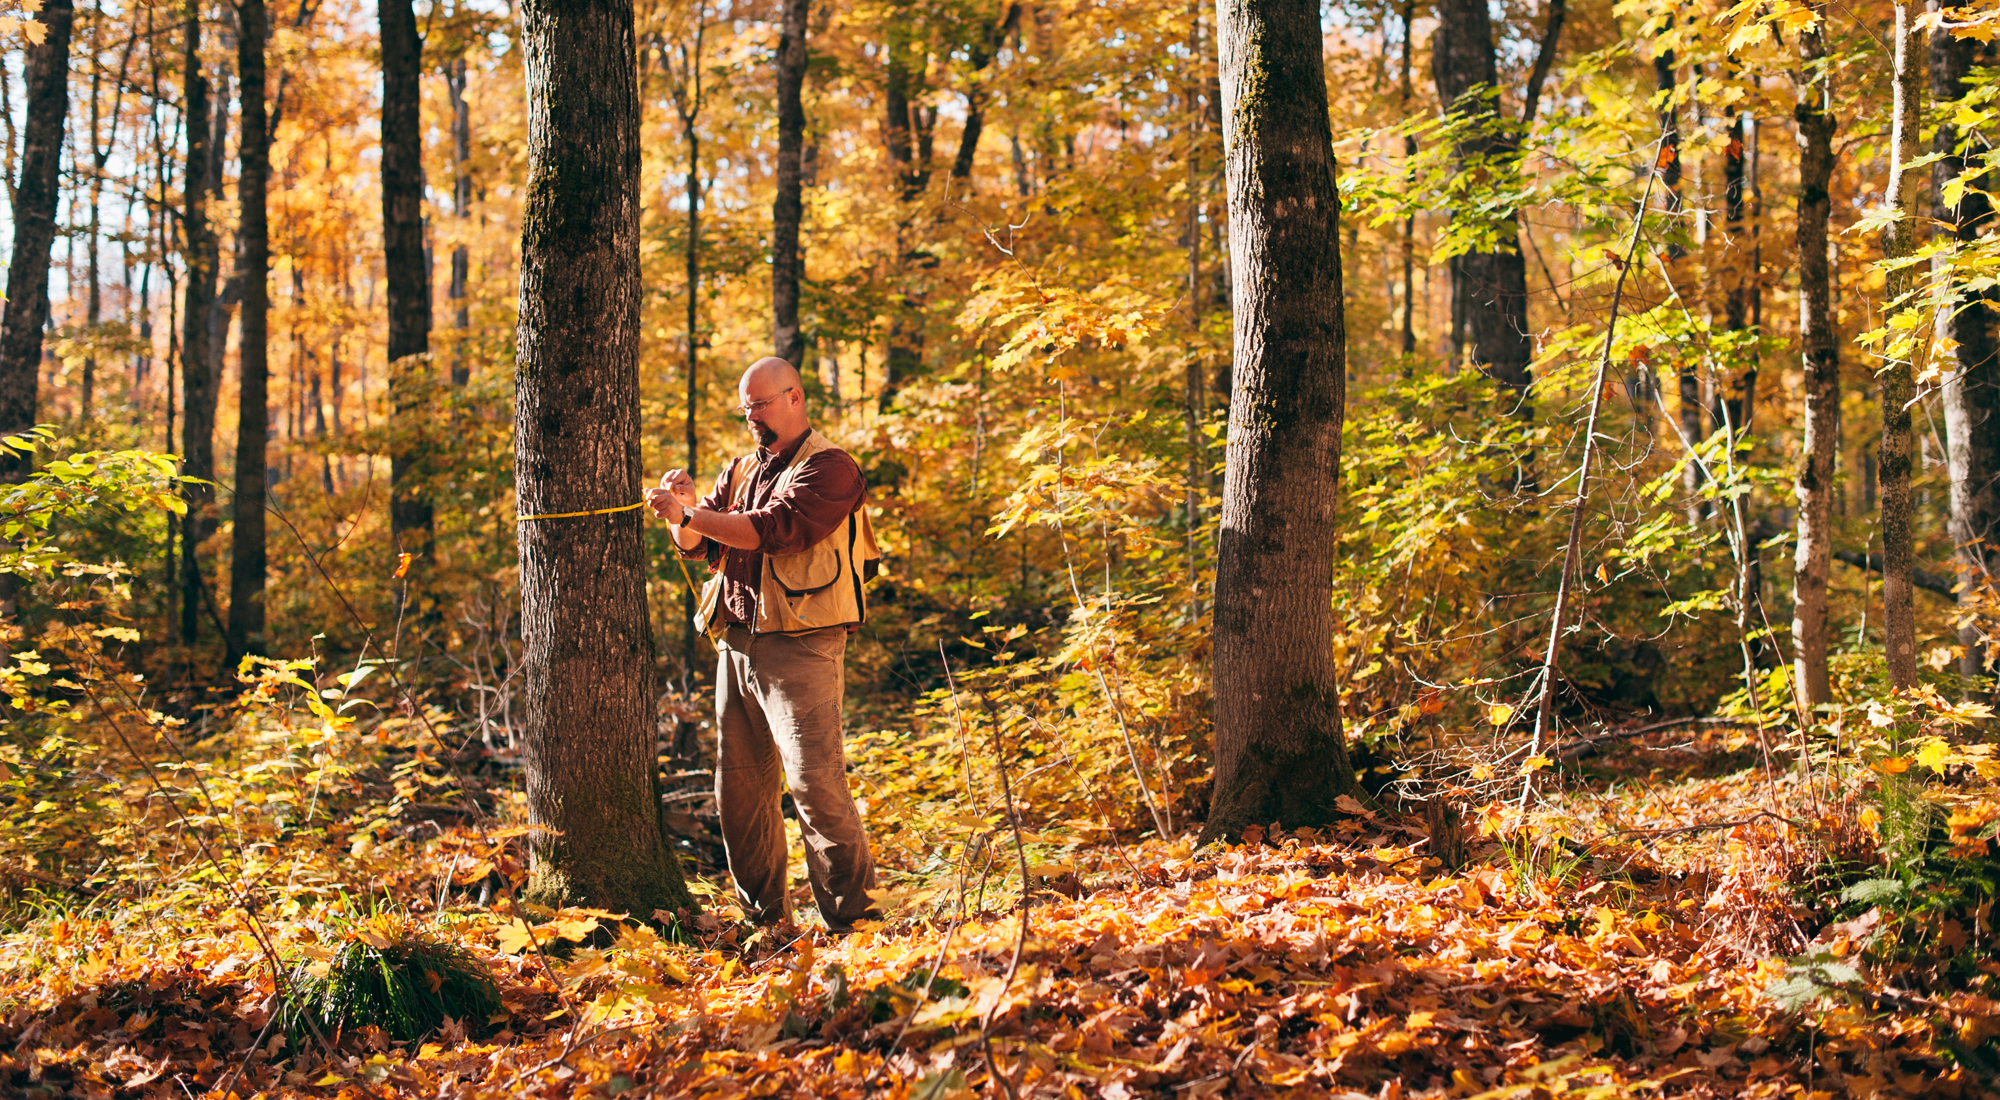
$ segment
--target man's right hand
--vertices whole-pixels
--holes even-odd
[[[673,469],[663,475],[659,488],[646,490],[646,503],[657,519],[669,519],[671,515],[684,519],[686,512],[696,506],[698,500],[693,478],[685,470]],[[670,506],[669,501],[677,503],[680,507],[676,510]]]

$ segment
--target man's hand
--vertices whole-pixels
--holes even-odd
[[[674,469],[662,476],[660,487],[646,490],[646,504],[656,517],[678,525],[684,521],[688,511],[696,506],[697,497],[694,481],[684,470]]]

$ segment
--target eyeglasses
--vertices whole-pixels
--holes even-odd
[[[792,391],[793,387],[788,386],[777,394],[771,397],[751,402],[737,406],[738,411],[746,416],[759,412],[779,398]]]

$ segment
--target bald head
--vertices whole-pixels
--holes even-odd
[[[739,397],[751,432],[761,446],[781,450],[805,434],[808,429],[802,380],[797,370],[786,360],[775,357],[765,357],[752,364],[743,374],[739,383]]]
[[[753,391],[762,396],[774,394],[787,387],[802,387],[801,377],[795,367],[786,360],[776,357],[765,357],[754,362],[742,375],[739,385],[740,391],[747,395]]]

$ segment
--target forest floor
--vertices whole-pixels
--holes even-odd
[[[834,940],[819,931],[754,931],[710,913],[678,944],[608,915],[573,909],[516,922],[506,901],[350,922],[261,914],[272,949],[307,968],[346,939],[383,943],[417,930],[461,943],[499,978],[503,1008],[406,1044],[364,1027],[326,1047],[273,1026],[274,982],[245,915],[220,905],[199,919],[56,914],[6,939],[0,1010],[0,1092],[25,1096],[285,1096],[1110,1097],[1996,1096],[1971,1054],[2000,1030],[2000,964],[1948,995],[1868,991],[1844,963],[1881,918],[1877,910],[1837,923],[1810,909],[1787,852],[1799,821],[1784,778],[1745,762],[1725,733],[1620,750],[1618,771],[1589,777],[1531,821],[1490,809],[1461,870],[1442,867],[1416,823],[1364,812],[1323,833],[1277,834],[1193,853],[1186,842],[1081,847],[1024,911],[957,877],[898,883],[919,905],[877,929]],[[515,830],[449,828],[399,871],[397,892],[415,900],[458,872],[467,855],[497,858]]]

